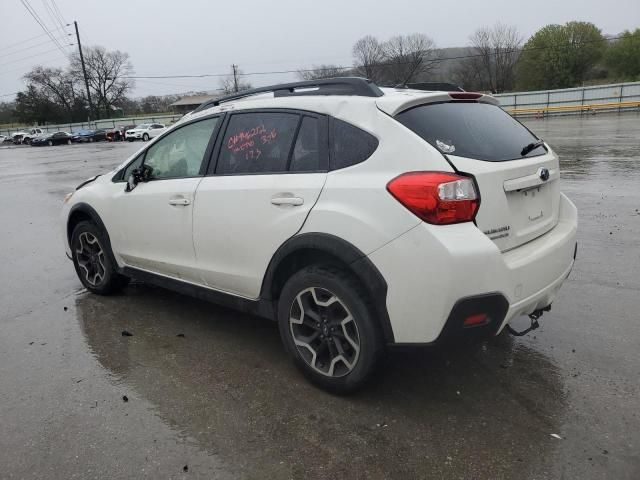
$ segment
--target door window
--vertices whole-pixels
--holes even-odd
[[[319,171],[327,168],[323,164],[319,133],[319,120],[313,117],[305,116],[302,121],[293,151],[290,167],[290,171],[297,172],[302,172]]]
[[[151,146],[147,151],[144,162],[145,166],[152,167],[150,179],[162,179],[191,177],[199,175],[205,152],[219,118],[215,117],[186,125],[170,133]]]
[[[299,115],[288,113],[245,113],[236,114],[231,117],[222,142],[216,173],[223,174],[279,173],[286,171],[293,140],[299,121]]]

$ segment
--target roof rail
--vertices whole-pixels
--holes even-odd
[[[256,88],[235,93],[231,95],[205,102],[196,108],[193,113],[231,101],[262,93],[274,92],[274,97],[332,95],[378,97],[384,94],[373,81],[365,78],[357,77],[335,77],[335,78],[311,80]]]
[[[403,89],[405,88],[412,89],[428,91],[444,91],[461,92],[465,91],[458,85],[452,83],[444,82],[417,82],[415,83],[410,83],[394,85],[393,87]]]

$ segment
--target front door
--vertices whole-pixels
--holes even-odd
[[[204,173],[204,163],[210,152],[218,118],[214,117],[183,125],[148,147],[141,163],[151,171],[148,181],[141,182],[132,190],[127,193],[123,187],[115,194],[110,221],[115,227],[111,229],[112,242],[115,252],[129,266],[193,282],[199,283],[199,276],[196,272],[192,233],[192,220],[195,191]]]

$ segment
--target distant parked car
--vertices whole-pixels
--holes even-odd
[[[141,124],[137,126],[133,129],[127,130],[125,136],[127,140],[132,141],[138,139],[142,139],[143,141],[147,141],[165,132],[166,128],[164,124],[151,123],[146,124]]]
[[[46,132],[40,128],[34,128],[27,130],[23,130],[15,132],[12,136],[12,140],[14,144],[29,144],[31,140],[37,136],[45,134]]]
[[[31,140],[38,136],[40,136],[47,133],[42,129],[40,128],[32,128],[23,136],[22,141],[23,144],[30,144]]]
[[[137,126],[132,124],[133,125],[128,125],[120,126],[116,128],[106,131],[106,136],[108,141],[124,141],[125,137],[125,132],[128,130],[133,129]]]
[[[72,142],[81,143],[100,141],[107,141],[106,130],[100,129],[98,130],[80,130],[74,133],[71,138]]]
[[[66,132],[61,131],[35,137],[31,141],[31,146],[43,146],[47,145],[50,146],[64,144],[72,144],[72,136]]]
[[[0,135],[0,144],[6,142],[10,140],[9,137],[8,137],[4,135]]]

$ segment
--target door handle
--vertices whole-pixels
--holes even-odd
[[[271,199],[271,203],[278,206],[283,205],[298,206],[303,205],[304,201],[303,198],[297,197],[275,197]]]
[[[186,198],[172,198],[168,201],[170,205],[179,206],[186,206],[190,205],[191,202],[192,201]]]

